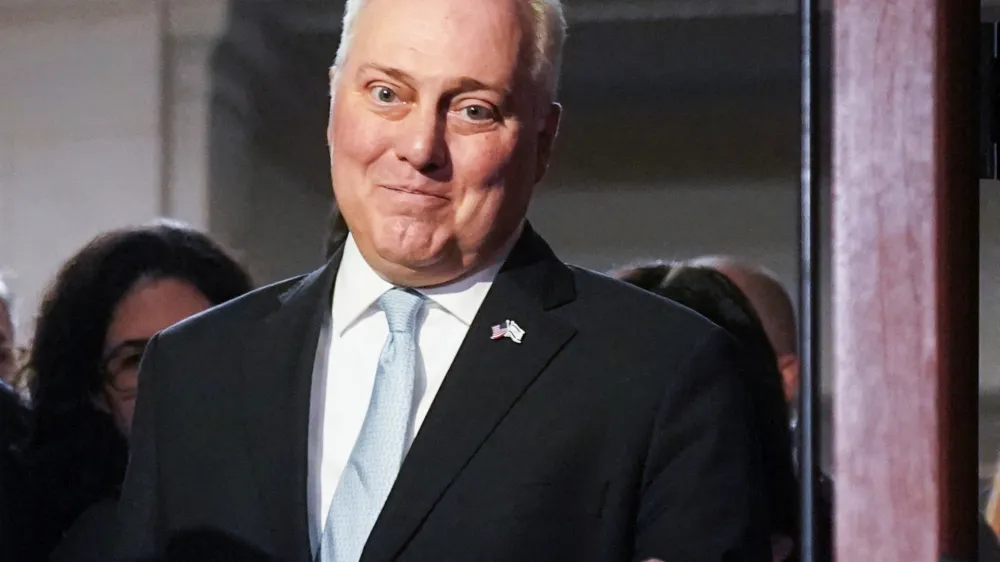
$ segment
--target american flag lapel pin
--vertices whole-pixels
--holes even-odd
[[[502,323],[492,327],[491,339],[496,340],[505,338],[509,339],[515,343],[520,344],[525,333],[525,331],[512,320],[507,319]]]

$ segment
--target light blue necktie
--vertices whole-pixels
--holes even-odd
[[[417,351],[416,332],[418,315],[425,297],[411,290],[394,288],[382,295],[377,301],[388,321],[389,333],[380,355],[370,402],[360,433],[333,497],[323,533],[319,553],[319,562],[358,562],[364,546],[393,485],[402,463],[407,444],[416,372]]]

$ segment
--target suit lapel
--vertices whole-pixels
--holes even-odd
[[[405,460],[388,500],[369,538],[362,561],[382,561],[394,558],[413,535],[438,500],[513,406],[556,354],[575,334],[574,328],[546,312],[573,299],[575,295],[572,273],[552,253],[546,244],[528,226],[490,289]],[[516,322],[524,331],[522,343],[518,344],[508,339],[491,340],[491,327],[508,319]]]
[[[333,282],[342,255],[338,252],[325,267],[307,276],[275,300],[275,309],[258,324],[247,340],[243,356],[244,391],[242,391],[245,423],[249,431],[248,445],[261,499],[277,545],[281,552],[294,553],[294,559],[307,560],[311,557],[309,544],[307,494],[310,399],[312,375],[320,331],[330,305]]]

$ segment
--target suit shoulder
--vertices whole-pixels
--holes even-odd
[[[602,274],[573,267],[577,298],[552,312],[577,330],[563,359],[575,373],[587,373],[593,384],[603,392],[620,392],[635,411],[651,413],[660,409],[664,400],[689,395],[693,386],[707,380],[726,386],[736,384],[740,355],[737,343],[727,332],[706,318],[678,303]]]
[[[663,330],[674,332],[683,331],[699,339],[711,333],[722,329],[703,316],[676,302],[603,274],[582,268],[571,266],[576,281],[578,306],[596,318],[605,326],[619,324],[642,325],[643,329],[656,331]]]
[[[161,342],[196,341],[206,338],[213,340],[221,334],[230,333],[235,329],[239,331],[243,328],[249,327],[255,320],[268,312],[278,305],[282,296],[295,288],[306,277],[303,275],[274,283],[257,289],[184,320],[160,333],[159,338]]]

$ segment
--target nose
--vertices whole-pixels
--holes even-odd
[[[399,159],[408,163],[415,168],[424,172],[433,171],[444,167],[447,163],[448,153],[445,138],[446,116],[442,115],[432,107],[414,108],[400,123],[400,131],[395,148],[396,155]]]

